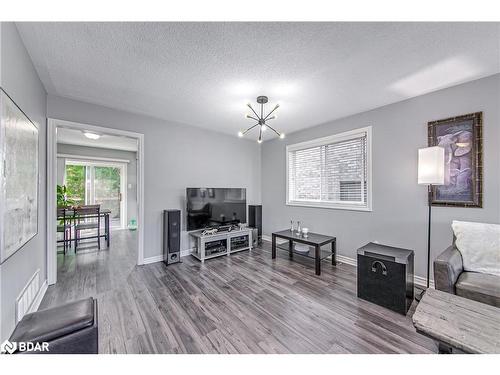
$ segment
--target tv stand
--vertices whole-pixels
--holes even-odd
[[[203,230],[195,231],[189,233],[190,237],[194,240],[194,246],[191,255],[203,263],[205,260],[221,256],[228,256],[234,253],[252,249],[252,228],[245,228],[243,229],[234,229],[230,231],[218,232],[214,234],[210,234],[202,235]]]

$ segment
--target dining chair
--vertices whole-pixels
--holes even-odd
[[[75,253],[77,250],[78,242],[82,239],[90,239],[97,238],[97,244],[99,251],[100,249],[100,205],[87,205],[75,208],[74,210],[75,224],[74,228],[75,234]],[[83,230],[91,230],[96,228],[97,232],[97,236],[93,236],[81,238],[80,232]]]
[[[72,238],[71,231],[71,218],[67,214],[67,207],[57,207],[57,216],[58,220],[57,231],[59,233],[63,233],[63,241],[62,239],[63,245],[64,253],[65,255],[67,250],[71,245]],[[61,243],[61,240],[56,241]],[[60,224],[62,221],[62,225]]]

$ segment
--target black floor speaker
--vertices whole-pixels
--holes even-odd
[[[177,263],[180,261],[180,242],[181,220],[181,210],[163,210],[163,247],[164,261],[166,265]]]
[[[249,218],[248,223],[249,227],[256,228],[258,233],[258,237],[257,240],[258,244],[262,244],[262,205],[250,205],[248,206]]]

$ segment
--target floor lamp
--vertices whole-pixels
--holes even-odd
[[[444,185],[444,156],[445,158],[444,148],[437,146],[434,147],[423,148],[418,150],[418,184],[424,185],[428,185],[428,216],[427,249],[427,281],[426,285],[429,289],[430,281],[430,261],[431,253],[430,255],[431,241],[431,220],[432,186],[435,185]],[[416,299],[420,300],[424,292]]]

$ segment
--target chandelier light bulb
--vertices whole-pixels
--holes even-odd
[[[242,131],[239,131],[238,133],[238,137],[240,137],[240,138],[244,136],[242,135],[244,135]]]
[[[281,133],[279,137],[282,139],[286,138],[285,137],[285,134],[283,133]]]
[[[247,113],[245,116],[245,118],[251,118],[251,115]]]
[[[262,139],[259,138],[257,141],[260,145],[262,143]]]

